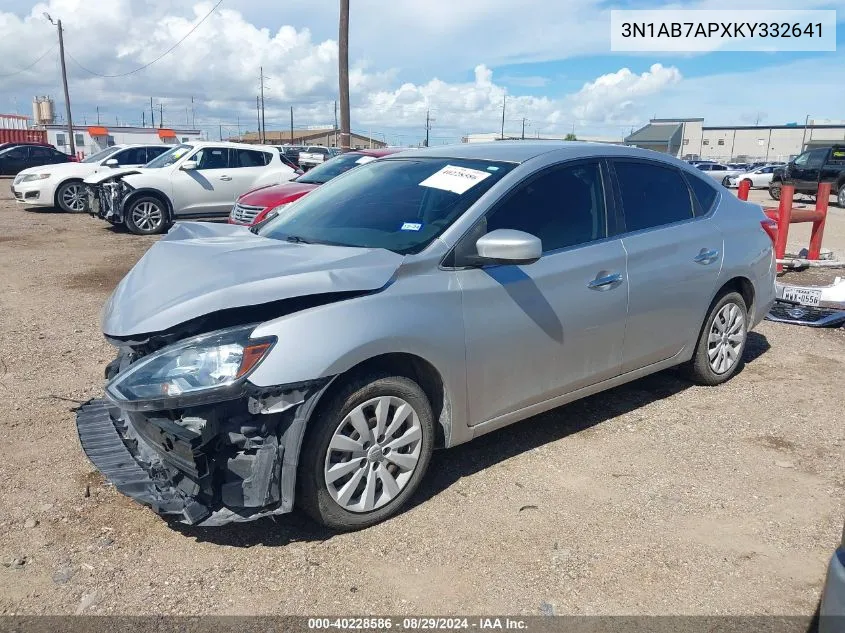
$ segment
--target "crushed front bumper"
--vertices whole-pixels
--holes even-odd
[[[836,327],[845,324],[845,278],[837,277],[832,284],[825,286],[794,286],[777,282],[776,287],[776,301],[766,318],[776,322],[803,325],[814,327]],[[809,305],[805,302],[795,301],[784,299],[785,294],[796,290],[817,295],[817,305]]]
[[[208,526],[247,521],[288,512],[292,510],[298,451],[307,417],[324,386],[322,382],[207,406],[188,409],[178,412],[128,412],[105,400],[91,400],[78,408],[76,420],[78,433],[83,450],[95,467],[121,492],[162,515],[169,515],[186,524]]]

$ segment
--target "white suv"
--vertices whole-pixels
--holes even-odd
[[[251,189],[290,180],[298,174],[281,160],[278,151],[275,147],[223,142],[193,142],[176,146],[142,168],[122,170],[94,175],[84,180],[89,189],[89,200],[91,213],[116,225],[123,224],[132,232],[138,234],[162,233],[177,219],[199,217],[226,216],[237,198]]]
[[[83,179],[99,172],[112,170],[116,168],[142,166],[168,150],[171,146],[159,144],[152,145],[138,144],[129,145],[123,144],[109,147],[78,162],[45,165],[26,169],[18,173],[13,182],[12,190],[18,202],[35,206],[54,206],[68,212],[81,212],[87,209],[87,199]]]

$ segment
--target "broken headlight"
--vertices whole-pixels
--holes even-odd
[[[238,397],[243,391],[245,378],[267,354],[275,342],[275,338],[251,340],[250,335],[256,325],[250,325],[225,329],[190,338],[168,346],[134,363],[114,378],[106,387],[107,395],[122,407],[135,410],[148,410],[169,409],[218,402]]]

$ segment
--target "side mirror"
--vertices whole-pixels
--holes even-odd
[[[118,160],[114,158],[109,158],[111,159],[107,159],[104,163],[104,165],[110,167],[115,167],[119,165]]]
[[[192,160],[188,160],[181,164],[180,169],[187,171],[194,170],[198,168],[198,163]]]
[[[477,257],[473,258],[473,265],[483,265],[487,263],[508,264],[530,264],[539,260],[542,254],[542,244],[539,238],[526,232],[510,229],[497,229],[479,238],[476,243]]]

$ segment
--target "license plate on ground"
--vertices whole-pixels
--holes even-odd
[[[821,298],[821,290],[817,289],[789,287],[790,288],[784,288],[783,299],[797,302],[803,305],[814,306],[818,306]]]

